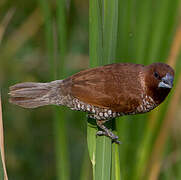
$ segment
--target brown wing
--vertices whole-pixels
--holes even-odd
[[[69,82],[71,79],[71,94],[75,97],[84,102],[98,107],[108,108],[114,111],[119,112],[129,112],[134,110],[139,104],[139,95],[141,92],[141,86],[139,81],[138,76],[139,71],[143,68],[143,66],[134,64],[113,64],[104,66],[83,71],[74,75],[69,78]]]

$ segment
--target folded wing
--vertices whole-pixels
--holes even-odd
[[[139,99],[141,88],[138,77],[139,71],[143,66],[135,68],[135,64],[114,64],[83,71],[72,76],[69,80],[71,79],[71,92],[73,96],[80,100],[84,102],[98,107],[107,108],[117,112],[131,112],[139,105],[140,101]]]

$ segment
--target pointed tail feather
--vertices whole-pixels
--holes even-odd
[[[58,86],[62,81],[61,80],[57,80],[49,83],[34,83],[30,82],[15,84],[15,85],[10,87],[9,90],[10,90],[9,95],[10,95],[9,102],[20,106],[26,108],[35,108],[41,106],[52,104],[53,104],[52,98],[56,96],[57,90],[56,90]]]

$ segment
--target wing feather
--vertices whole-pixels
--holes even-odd
[[[141,89],[141,85],[138,78],[139,71],[142,69],[143,65],[131,64],[111,64],[113,65],[108,65],[83,71],[80,72],[70,77],[72,83],[71,86],[71,92],[73,96],[82,101],[89,104],[99,107],[112,109],[113,111],[120,112],[130,112],[138,106],[139,102],[139,96]]]

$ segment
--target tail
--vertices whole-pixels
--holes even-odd
[[[10,87],[9,90],[10,90],[9,95],[10,95],[9,102],[25,108],[35,108],[41,106],[52,104],[57,104],[53,101],[55,101],[58,91],[57,91],[60,86],[60,85],[62,82],[62,80],[56,80],[58,81],[53,81],[49,83],[34,83],[30,82],[15,84],[15,85]]]

